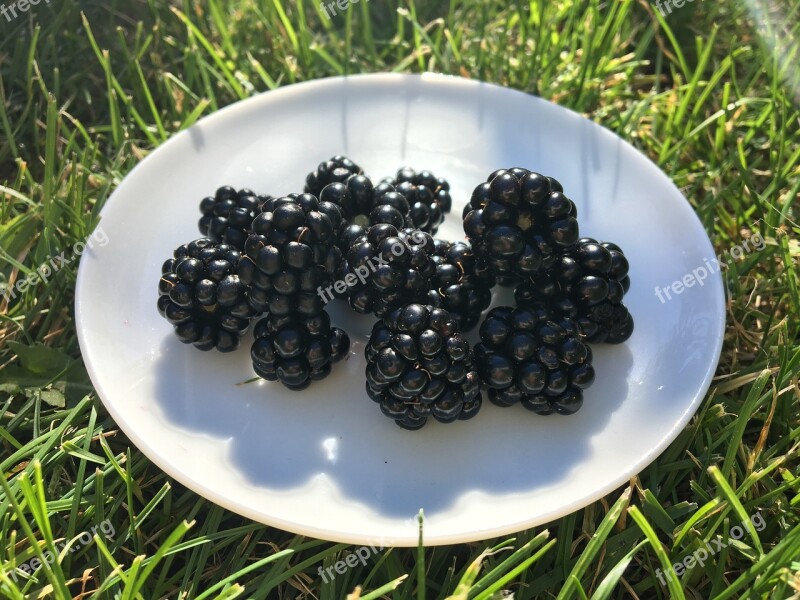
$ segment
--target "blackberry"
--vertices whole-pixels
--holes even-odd
[[[179,340],[205,351],[215,348],[223,353],[237,349],[241,337],[246,331],[255,313],[247,301],[247,289],[240,279],[237,268],[241,255],[240,251],[228,244],[218,244],[207,238],[202,238],[176,248],[172,257],[163,263],[157,306],[160,314],[172,324]]]
[[[496,307],[488,313],[480,328],[481,341],[474,349],[475,364],[483,381],[489,388],[489,398],[494,404],[505,407],[519,403],[529,410],[541,414],[572,414],[581,407],[583,400],[582,391],[594,382],[591,348],[582,342],[574,325],[569,319],[556,317],[544,304],[533,304],[527,307]]]
[[[320,194],[320,199],[334,204],[340,207],[343,216],[348,226],[365,228],[378,224],[389,224],[399,229],[410,227],[413,222],[409,202],[387,182],[376,185],[365,175],[353,175],[344,182],[337,182],[327,185]],[[340,247],[344,253],[348,247],[346,239],[340,239]]]
[[[456,321],[461,331],[468,331],[477,324],[483,311],[490,306],[492,295],[491,289],[495,286],[495,279],[489,272],[486,264],[476,259],[469,244],[464,242],[450,242],[436,239],[433,259],[436,269],[428,296],[429,303],[433,306],[443,308],[449,312]]]
[[[411,226],[434,235],[443,221],[445,214],[449,213],[452,207],[452,201],[449,184],[446,179],[436,176],[429,171],[425,170],[417,172],[409,167],[400,168],[394,177],[384,179],[382,183],[392,186],[394,190],[404,196],[410,208]]]
[[[378,224],[372,226],[351,244],[346,259],[346,274],[344,279],[336,283],[340,293],[346,290],[351,307],[359,313],[373,313],[382,318],[397,307],[414,302],[424,302],[430,288],[431,279],[435,273],[436,268],[432,258],[434,250],[434,240],[429,234],[413,229],[398,230],[395,226],[388,224]]]
[[[353,175],[362,174],[362,169],[358,165],[348,158],[342,155],[336,155],[329,159],[320,163],[316,170],[307,175],[304,191],[319,197],[322,191],[327,185],[335,182],[344,183]]]
[[[577,210],[573,202],[564,195],[562,186],[554,179],[521,168],[499,169],[491,174],[486,182],[477,186],[463,213],[464,230],[478,257],[485,259],[501,285],[513,285],[552,265],[557,257],[557,251],[575,243],[578,238]]]
[[[316,316],[324,307],[324,300],[319,291],[343,269],[341,252],[335,244],[335,232],[342,222],[339,208],[329,203],[321,202],[311,194],[293,194],[289,196],[267,200],[252,223],[252,232],[245,244],[245,254],[239,264],[239,274],[243,283],[250,286],[249,301],[254,310],[281,317],[295,312],[303,316]]]
[[[535,276],[515,289],[515,300],[519,306],[542,301],[556,313],[574,320],[583,339],[591,343],[622,343],[631,336],[634,326],[633,318],[622,301],[630,286],[628,261],[618,245],[588,238],[582,238],[572,247],[560,255],[557,261],[546,273]]]
[[[242,250],[250,231],[251,224],[263,203],[271,197],[255,194],[252,190],[245,188],[238,191],[230,186],[223,186],[216,191],[215,195],[204,198],[200,204],[201,217],[198,224],[200,233],[215,242],[223,242]]]
[[[475,417],[481,406],[480,379],[473,367],[469,344],[459,331],[455,321],[446,310],[418,304],[411,304],[396,309],[374,325],[365,353],[367,361],[367,393],[371,399],[379,404],[383,414],[392,419],[402,428],[414,430],[422,427],[430,416],[443,423]]]
[[[350,339],[344,331],[331,325],[329,315],[323,310],[314,316],[304,317],[297,315],[278,316],[270,315],[260,320],[254,327],[254,342],[251,348],[251,355],[254,371],[261,377],[270,381],[279,381],[288,388],[294,390],[303,390],[313,381],[323,379],[329,375],[333,364],[346,356],[350,346]]]

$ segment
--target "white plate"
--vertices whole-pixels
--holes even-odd
[[[215,503],[260,522],[315,537],[360,544],[417,545],[416,512],[424,508],[426,545],[459,543],[508,534],[554,520],[608,494],[653,461],[688,423],[707,391],[720,354],[724,322],[724,292],[719,273],[661,303],[653,290],[667,287],[715,257],[711,243],[686,199],[661,171],[625,141],[571,111],[519,92],[479,82],[435,75],[411,76],[381,74],[315,81],[291,86],[237,103],[197,123],[156,150],[129,174],[103,208],[101,225],[110,241],[84,254],[78,277],[76,312],[81,349],[94,385],[113,418],[138,448],[169,475]],[[298,394],[266,382],[236,386],[253,376],[249,360],[249,340],[234,354],[204,353],[179,343],[155,309],[160,266],[178,244],[197,238],[198,201],[224,183],[275,195],[300,191],[306,173],[323,159],[344,152],[375,177],[388,175],[401,165],[430,169],[451,181],[455,205],[439,235],[462,240],[460,213],[473,187],[498,167],[522,166],[557,177],[577,205],[582,234],[619,243],[630,259],[632,287],[625,299],[636,321],[635,333],[624,346],[595,346],[597,380],[577,415],[541,417],[519,408],[500,409],[487,402],[475,420],[447,425],[431,422],[418,432],[403,431],[383,416],[364,391],[364,344],[373,320],[352,314],[345,306],[328,306],[335,323],[350,332],[353,343],[348,361],[337,364],[331,377]]]

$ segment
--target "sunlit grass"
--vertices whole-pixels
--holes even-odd
[[[325,584],[317,574],[354,550],[349,546],[305,538],[256,524],[213,505],[167,477],[132,446],[99,404],[80,359],[72,311],[77,261],[0,304],[0,463],[4,475],[0,498],[0,597],[229,598],[343,598],[361,585],[361,598],[489,598],[511,589],[518,598],[788,598],[800,591],[800,542],[798,441],[800,437],[798,235],[799,158],[797,87],[798,2],[690,3],[664,18],[647,2],[453,0],[449,2],[363,1],[329,20],[310,0],[211,0],[205,3],[144,1],[41,2],[13,21],[0,20],[0,283],[10,285],[89,235],[104,201],[134,165],[171,135],[227,104],[282,85],[331,75],[381,71],[438,71],[495,82],[542,96],[581,113],[620,134],[657,162],[689,198],[720,254],[758,232],[767,247],[735,263],[724,273],[728,294],[725,346],[715,381],[701,409],[675,442],[628,486],[574,514],[512,538],[448,547],[386,550]],[[759,510],[766,524],[663,586],[655,576]],[[74,541],[108,519],[115,534]]]

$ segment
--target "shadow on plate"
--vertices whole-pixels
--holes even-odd
[[[156,364],[155,400],[167,422],[180,431],[227,441],[227,463],[251,484],[278,493],[304,487],[319,477],[331,481],[346,502],[361,504],[387,517],[410,518],[422,507],[430,515],[453,507],[464,494],[477,491],[493,495],[536,492],[570,478],[571,470],[591,454],[592,438],[602,433],[609,420],[628,394],[627,378],[634,360],[627,346],[594,346],[597,381],[585,394],[584,406],[576,415],[540,417],[519,407],[503,409],[491,405],[484,391],[484,408],[473,420],[444,425],[431,420],[421,431],[405,432],[384,416],[365,393],[363,349],[372,320],[360,321],[342,306],[331,306],[332,320],[352,332],[353,345],[348,359],[335,365],[333,375],[301,392],[290,392],[277,383],[260,382],[236,385],[253,377],[249,361],[250,337],[244,339],[241,349],[233,354],[201,353],[169,336],[162,344],[162,353]]]

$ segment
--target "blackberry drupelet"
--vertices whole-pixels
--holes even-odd
[[[279,381],[288,388],[294,390],[303,390],[313,381],[324,379],[331,373],[332,364],[344,358],[349,351],[350,339],[344,331],[331,325],[328,313],[323,310],[314,316],[306,317],[295,315],[280,316],[270,315],[260,320],[254,328],[255,340],[251,348],[251,357],[255,372],[261,377],[270,381]]]
[[[399,230],[391,224],[378,224],[372,226],[351,244],[346,259],[346,273],[344,281],[336,282],[341,287],[346,285],[349,302],[352,308],[360,313],[373,313],[382,318],[397,307],[416,302],[424,302],[430,289],[430,283],[436,269],[432,257],[434,250],[434,241],[430,235],[419,230],[407,229]]]
[[[229,185],[218,188],[215,195],[204,198],[200,204],[201,217],[198,224],[200,233],[215,242],[223,242],[241,250],[250,232],[251,224],[264,202],[268,200],[271,196],[257,195],[251,190],[246,188],[238,191]]]
[[[322,191],[327,185],[335,182],[344,183],[353,175],[362,174],[362,169],[350,159],[342,155],[336,155],[327,160],[320,163],[316,170],[307,175],[304,191],[319,197]]]
[[[562,186],[554,179],[521,168],[499,169],[491,174],[486,182],[476,187],[463,213],[464,230],[478,257],[485,259],[501,285],[513,285],[552,265],[557,257],[557,251],[575,243],[578,238],[577,212],[574,203],[564,195]]]
[[[249,286],[249,302],[254,310],[280,316],[296,313],[302,316],[314,316],[324,309],[324,303],[319,290],[330,282],[343,267],[341,253],[336,244],[336,230],[341,224],[341,215],[337,206],[320,201],[311,194],[292,195],[266,201],[252,224],[252,232],[245,244],[245,254],[239,264],[239,274],[242,282]]]
[[[633,318],[622,301],[630,286],[630,280],[628,274],[629,264],[621,249],[616,244],[597,241],[589,237],[581,239],[572,247],[560,255],[555,263],[546,273],[535,276],[515,289],[515,300],[519,306],[543,301],[555,313],[574,320],[583,339],[590,343],[622,343],[631,336],[634,326]]]
[[[488,271],[487,265],[477,260],[469,244],[464,242],[450,242],[436,239],[433,260],[437,267],[428,296],[429,303],[433,306],[445,309],[454,317],[461,331],[468,331],[477,324],[483,311],[490,305],[492,297],[492,289],[496,283],[495,279]]]
[[[390,185],[398,192],[404,196],[410,208],[411,226],[434,235],[443,221],[445,214],[449,213],[452,207],[452,201],[449,184],[446,179],[436,176],[429,171],[425,170],[417,172],[409,167],[400,168],[394,177],[384,179],[382,183]]]
[[[474,347],[475,365],[483,381],[489,388],[489,397],[492,402],[503,407],[521,403],[525,408],[540,414],[572,414],[581,407],[583,400],[582,390],[588,388],[594,381],[591,350],[580,338],[573,323],[569,319],[556,317],[544,304],[533,304],[527,307],[496,307],[488,313],[480,328],[481,342]]]
[[[475,417],[481,406],[480,379],[473,367],[469,344],[459,331],[455,321],[446,310],[418,304],[411,304],[396,309],[374,325],[365,353],[367,361],[366,375],[368,396],[379,404],[383,414],[392,419],[402,428],[414,430],[422,427],[430,416],[443,423]]]
[[[179,340],[205,351],[215,348],[222,352],[234,351],[238,346],[241,336],[245,333],[255,313],[247,301],[247,289],[240,279],[237,269],[241,254],[239,250],[228,244],[218,244],[207,238],[202,238],[176,248],[172,257],[163,264],[159,288],[158,311],[173,327]]]

